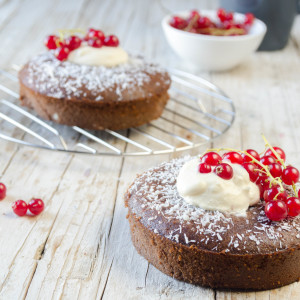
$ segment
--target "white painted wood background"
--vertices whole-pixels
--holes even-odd
[[[166,155],[148,158],[107,158],[69,155],[22,147],[0,140],[1,149],[0,162],[1,181],[7,185],[8,197],[0,203],[0,299],[202,299],[255,299],[260,300],[273,299],[300,299],[300,284],[296,283],[282,288],[270,291],[246,293],[215,291],[179,282],[162,274],[136,253],[131,243],[122,196],[136,174],[170,157]],[[86,28],[90,26],[98,27],[109,33],[116,33],[127,50],[143,54],[147,57],[168,66],[175,66],[187,71],[185,64],[179,61],[168,47],[162,33],[160,22],[165,12],[158,1],[144,0],[115,1],[75,0],[24,0],[1,0],[0,5],[0,68],[9,68],[13,64],[23,64],[27,59],[43,50],[43,37],[58,28]],[[300,18],[294,24],[292,36],[287,47],[282,51],[257,53],[236,69],[225,73],[197,73],[222,87],[234,100],[238,112],[234,125],[226,135],[216,140],[213,146],[229,146],[239,148],[253,147],[260,150],[264,147],[259,133],[264,132],[271,142],[285,149],[289,160],[300,167],[300,84]],[[18,199],[28,200],[32,197],[40,197],[45,200],[46,210],[38,217],[17,217],[12,213],[11,204]],[[217,1],[181,1],[161,0],[166,8],[174,10],[217,7]]]

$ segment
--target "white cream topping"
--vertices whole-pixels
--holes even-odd
[[[104,46],[100,48],[96,48],[84,45],[72,51],[71,51],[68,57],[68,61],[78,64],[84,65],[97,66],[113,67],[127,62],[128,60],[128,54],[123,48],[119,47],[106,47]]]
[[[199,159],[194,159],[185,163],[181,169],[177,178],[177,189],[179,193],[189,204],[208,210],[217,210],[222,212],[226,212],[238,214],[245,214],[248,207],[259,202],[259,189],[256,184],[250,181],[248,172],[239,164],[233,164],[232,163],[225,161],[233,167],[233,178],[229,180],[225,180],[213,173],[201,173],[198,171]]]

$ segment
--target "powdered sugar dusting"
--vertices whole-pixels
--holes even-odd
[[[49,51],[32,59],[26,66],[26,74],[22,78],[23,82],[31,88],[49,97],[69,99],[76,98],[80,100],[87,97],[89,100],[102,101],[109,96],[110,99],[105,99],[112,101],[131,100],[132,98],[149,97],[149,92],[144,86],[151,83],[151,75],[158,75],[160,80],[167,86],[170,84],[170,79],[167,73],[158,65],[147,63],[142,59],[138,57],[131,57],[128,63],[110,68],[102,66],[96,66],[80,65],[66,61],[61,62],[55,58],[52,51]],[[160,85],[153,84],[152,88],[161,89]]]
[[[129,208],[140,220],[147,227],[177,243],[179,242],[188,245],[195,245],[201,248],[217,252],[246,253],[267,253],[281,250],[292,247],[298,247],[300,244],[300,217],[287,219],[280,222],[271,222],[265,215],[262,202],[247,211],[247,217],[222,213],[218,211],[206,211],[198,207],[190,205],[178,194],[176,186],[176,179],[180,169],[185,162],[192,157],[185,157],[164,163],[158,167],[150,169],[137,178],[130,188],[128,192],[129,199],[128,204]]]

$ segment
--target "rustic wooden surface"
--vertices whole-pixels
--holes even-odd
[[[148,158],[114,158],[70,155],[22,147],[0,140],[1,148],[0,163],[1,179],[8,187],[8,196],[0,205],[0,299],[193,299],[254,299],[258,300],[275,299],[300,299],[300,283],[295,283],[277,290],[248,293],[215,291],[179,282],[162,274],[136,253],[131,243],[122,195],[136,174],[170,157],[166,155]],[[216,1],[162,1],[164,7],[157,1],[114,1],[68,0],[62,1],[16,0],[6,1],[0,2],[0,67],[8,69],[13,64],[22,64],[30,57],[43,50],[43,37],[55,29],[94,26],[118,35],[126,49],[146,56],[167,66],[175,66],[187,71],[186,65],[178,60],[168,47],[162,33],[160,21],[167,10],[179,10],[189,8],[207,8],[216,7]],[[300,18],[294,24],[292,36],[287,47],[282,51],[257,53],[231,72],[217,73],[201,73],[191,70],[223,88],[234,100],[237,111],[237,118],[233,126],[227,134],[215,141],[214,146],[228,146],[240,148],[253,147],[262,150],[263,144],[259,133],[264,132],[271,142],[284,148],[291,162],[300,166],[300,95],[299,75],[300,65]],[[16,217],[11,210],[11,203],[17,199],[29,199],[34,196],[45,200],[46,210],[38,217]],[[123,142],[118,147],[130,147]]]

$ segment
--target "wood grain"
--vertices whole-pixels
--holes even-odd
[[[170,159],[171,155],[135,158],[115,158],[69,155],[17,146],[0,140],[2,150],[0,158],[1,181],[7,185],[8,197],[0,203],[0,299],[203,299],[254,299],[258,300],[275,299],[300,299],[300,284],[296,283],[276,290],[250,293],[211,290],[179,282],[161,273],[138,255],[131,243],[123,200],[124,192],[137,174],[158,163]],[[22,65],[30,57],[44,50],[43,37],[58,28],[86,28],[92,26],[101,28],[108,33],[116,33],[121,39],[122,45],[131,52],[139,53],[166,66],[174,66],[200,75],[212,81],[226,91],[234,100],[238,114],[235,123],[228,133],[209,146],[227,146],[241,148],[254,147],[262,150],[264,146],[260,136],[261,131],[275,144],[284,147],[291,163],[300,165],[299,151],[300,143],[299,95],[300,45],[300,18],[296,19],[288,46],[282,51],[256,53],[241,65],[233,70],[225,73],[201,73],[178,59],[168,46],[163,36],[159,21],[167,11],[197,8],[215,8],[218,1],[169,1],[68,0],[63,1],[14,0],[0,2],[0,68],[10,69],[12,64]],[[11,210],[11,203],[17,199],[29,200],[32,196],[44,198],[46,209],[39,217],[16,217]],[[123,142],[116,142],[120,149],[133,147]],[[12,134],[21,134],[11,129]],[[9,99],[7,95],[0,96]]]

